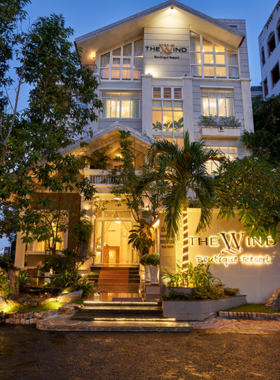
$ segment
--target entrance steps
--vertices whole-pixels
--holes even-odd
[[[137,267],[93,267],[91,270],[91,279],[97,283],[101,285],[120,284],[140,284],[139,268]]]
[[[90,331],[110,331],[153,332],[189,332],[192,330],[188,322],[178,322],[173,318],[163,318],[161,304],[157,302],[110,302],[84,301],[84,307],[80,313],[75,314],[71,317],[71,321],[76,321],[78,325],[76,326],[85,326],[87,323],[90,327]]]

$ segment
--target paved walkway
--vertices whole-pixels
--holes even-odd
[[[36,327],[40,330],[55,331],[129,331],[133,332],[140,331],[154,331],[185,332],[190,331],[189,324],[193,330],[219,330],[227,332],[234,331],[236,332],[253,331],[261,333],[267,331],[280,331],[280,321],[267,321],[245,320],[226,319],[213,317],[203,322],[192,322],[188,323],[180,322],[179,323],[173,322],[161,322],[159,326],[145,321],[139,325],[139,323],[124,321],[113,321],[109,322],[103,321],[79,321],[71,320],[71,315],[59,315],[57,316],[38,320]]]
[[[247,320],[230,319],[216,318],[210,318],[203,322],[191,322],[190,325],[195,329],[206,329],[225,330],[229,331],[230,330],[248,330],[253,331],[251,330],[274,331],[280,331],[280,321],[269,321]]]

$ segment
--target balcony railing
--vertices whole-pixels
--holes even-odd
[[[116,181],[116,177],[112,177],[108,175],[90,175],[89,178],[90,183],[94,185],[114,185]]]

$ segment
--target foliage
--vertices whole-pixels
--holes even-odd
[[[225,295],[230,296],[235,296],[239,291],[239,289],[237,288],[224,288],[224,291]]]
[[[215,291],[211,288],[221,287],[221,281],[216,277],[212,275],[209,268],[210,264],[207,265],[203,264],[199,264],[195,267],[190,261],[185,271],[183,271],[183,267],[181,263],[177,261],[177,270],[175,274],[166,269],[163,271],[162,278],[168,280],[167,287],[179,287],[180,285],[190,287],[188,286],[198,288],[198,291],[204,293],[206,289],[210,293]]]
[[[168,269],[165,269],[162,273],[162,278],[167,280],[168,281],[167,284],[168,287],[177,287],[181,285],[184,285],[189,286],[189,284],[187,272],[185,272],[184,273],[182,264],[178,261],[177,261],[176,265],[177,269],[175,273],[170,272]]]
[[[28,274],[27,270],[19,270],[18,276],[17,279],[17,283],[19,287],[19,288],[23,285],[27,284],[30,280],[29,276],[28,278]]]
[[[237,128],[241,128],[242,126],[242,122],[241,124],[240,120],[233,116],[224,117],[218,116],[207,116],[201,115],[199,119],[199,124],[200,126],[213,127],[224,127]]]
[[[148,254],[145,254],[141,256],[140,260],[140,264],[146,266],[144,265],[149,265],[147,264],[146,264],[146,260],[148,256]]]
[[[214,197],[218,194],[222,203],[226,202],[225,192],[215,184],[214,178],[207,174],[206,161],[213,160],[222,162],[224,159],[218,150],[206,150],[203,140],[190,143],[188,131],[184,138],[184,148],[179,148],[177,144],[173,144],[167,140],[159,141],[154,142],[148,152],[148,163],[152,169],[143,175],[141,182],[137,190],[142,191],[153,184],[155,189],[160,181],[164,183],[165,194],[162,195],[162,203],[165,213],[165,220],[167,227],[167,237],[175,237],[179,230],[183,210],[190,206],[190,190],[194,193],[201,209],[201,214],[197,230],[197,232],[204,230],[209,224],[211,220],[213,203]]]
[[[85,253],[89,253],[89,246],[92,233],[93,229],[93,225],[90,221],[85,218],[82,218],[76,222],[73,227],[72,234],[73,232],[73,237],[76,242],[76,251],[81,252],[83,249],[84,246]]]
[[[129,237],[128,244],[132,244],[132,246],[142,253],[148,253],[153,244],[152,235],[151,229],[144,224],[140,224],[133,227],[135,228],[129,231],[130,233]]]
[[[151,228],[154,220],[156,220],[158,216],[158,209],[161,204],[162,195],[165,193],[165,185],[163,181],[157,181],[153,184],[140,189],[139,186],[144,178],[153,170],[152,166],[148,163],[144,163],[136,173],[135,163],[139,155],[144,153],[137,154],[133,148],[133,141],[130,132],[126,131],[120,131],[120,146],[121,150],[120,155],[117,155],[114,160],[115,164],[114,168],[110,171],[110,175],[115,178],[114,185],[111,189],[111,193],[114,194],[116,198],[120,198],[123,200],[119,203],[125,203],[126,205],[131,211],[134,218],[137,223],[146,225]]]
[[[77,252],[74,250],[67,248],[61,251],[62,255],[53,256],[51,255],[44,256],[41,265],[37,268],[43,272],[50,272],[51,270],[58,274],[64,275],[67,272],[71,273],[78,269],[84,262],[85,260],[81,252]]]
[[[4,254],[3,256],[0,256],[0,268],[4,269],[6,272],[12,265],[13,267],[12,263],[12,260],[8,255]]]
[[[11,286],[11,282],[6,276],[4,272],[0,272],[0,296],[4,297],[6,299],[13,293],[13,289]]]
[[[111,159],[107,154],[108,147],[103,149],[99,150],[92,153],[91,154],[90,156],[84,156],[84,161],[90,165],[90,169],[97,169],[104,170],[108,170],[111,162]]]
[[[7,54],[1,55],[0,76],[0,87],[4,89],[0,96],[0,138],[1,179],[0,190],[0,235],[11,233],[14,229],[23,232],[23,242],[28,244],[35,240],[41,241],[49,240],[54,254],[60,238],[60,231],[69,227],[65,222],[70,212],[63,206],[57,209],[58,198],[64,193],[81,192],[86,200],[93,199],[96,191],[86,178],[83,178],[80,174],[86,164],[72,154],[63,154],[64,151],[75,143],[84,144],[82,135],[94,133],[90,128],[87,132],[88,123],[97,119],[97,112],[102,106],[95,91],[98,85],[91,69],[80,66],[80,52],[75,49],[70,39],[74,30],[66,27],[64,18],[53,14],[49,17],[41,17],[25,32],[15,33],[17,20],[26,16],[21,7],[29,1],[9,1],[0,16],[5,20],[5,28],[0,27],[0,44],[6,39],[5,30],[10,30]],[[10,94],[13,84],[7,69],[12,59],[17,60],[16,79],[17,86],[14,105]],[[23,85],[29,86],[28,106],[19,112],[18,104],[21,91]],[[15,2],[19,4],[18,13],[14,13]],[[46,216],[59,209],[50,219]],[[87,107],[81,107],[79,102],[86,103]],[[58,229],[52,226],[58,224]]]
[[[259,158],[252,156],[225,162],[219,170],[215,180],[218,185],[222,187],[227,191],[228,197],[228,205],[217,203],[221,207],[219,217],[229,219],[235,217],[235,212],[237,209],[239,218],[250,237],[262,238],[264,242],[269,235],[278,242],[280,235],[277,226],[280,221],[280,170],[278,166],[273,166],[267,161],[265,157]]]
[[[81,290],[83,290],[83,296],[85,297],[87,296],[94,291],[94,288],[91,283],[88,282],[86,277],[81,277],[83,276],[79,275],[77,270],[75,270],[71,272],[67,271],[63,273],[61,277],[55,277],[51,278],[51,285],[55,287],[64,288],[69,292]]]
[[[168,300],[168,301],[172,300],[177,301],[175,300],[182,301],[202,300],[207,299],[215,299],[226,298],[227,296],[224,291],[224,289],[220,286],[216,286],[214,285],[209,288],[193,289],[192,288],[191,294],[185,294],[182,292],[178,292],[171,290],[168,297],[163,295],[162,298],[164,300]]]
[[[244,134],[241,139],[244,144],[247,148],[252,150],[254,155],[258,157],[266,156],[269,161],[273,164],[278,164],[280,161],[280,131],[279,127],[280,115],[280,95],[269,98],[263,100],[262,96],[253,98],[253,107],[254,127],[255,131],[253,132],[244,131]]]
[[[213,285],[221,285],[221,281],[217,277],[213,276],[212,275],[209,268],[210,268],[210,264],[207,265],[203,264],[198,264],[197,266],[193,266],[193,265],[190,261],[188,264],[188,276],[189,282],[193,284],[195,287],[202,288],[210,289]]]
[[[154,254],[149,254],[146,259],[146,265],[155,266],[159,266],[160,262],[160,255],[157,253],[152,253]]]

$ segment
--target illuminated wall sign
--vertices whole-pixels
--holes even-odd
[[[171,54],[176,53],[187,53],[187,48],[185,47],[175,47],[174,44],[168,45],[170,44],[160,44],[157,46],[145,46],[145,51],[148,52],[153,52],[161,54],[159,55],[155,55],[154,58],[165,59],[180,59],[180,57],[178,56],[174,56]]]
[[[277,243],[270,237],[264,241],[260,239],[245,237],[245,232],[223,232],[218,234],[221,236],[212,236],[204,238],[196,237],[189,237],[189,242],[190,246],[208,246],[211,248],[221,248],[221,252],[211,257],[207,256],[196,256],[197,263],[223,264],[227,267],[232,264],[236,264],[240,262],[242,264],[271,264],[272,260],[271,256],[267,254],[263,255],[245,254],[243,252],[243,248],[244,244],[248,248],[258,248],[262,249],[274,247]]]

